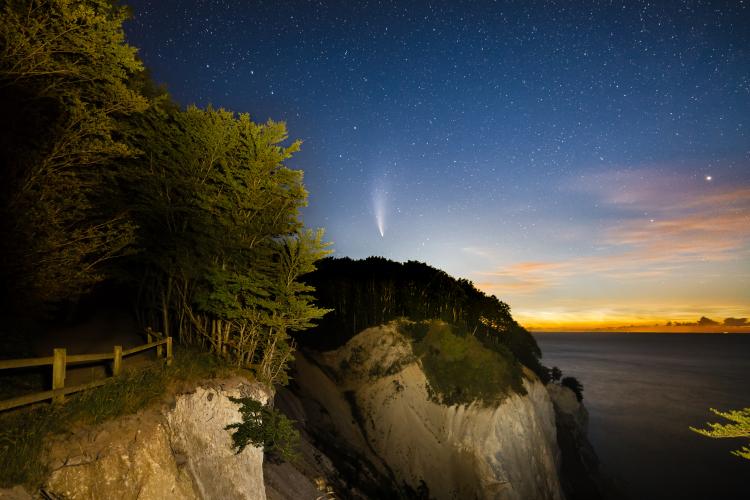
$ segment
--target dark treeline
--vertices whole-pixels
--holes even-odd
[[[132,309],[141,323],[217,354],[240,366],[253,368],[263,381],[283,381],[293,347],[289,333],[307,327],[325,312],[312,305],[311,288],[300,280],[326,252],[321,233],[304,229],[298,211],[308,202],[301,171],[287,168],[284,162],[300,149],[300,141],[289,141],[284,122],[254,123],[249,116],[220,109],[181,108],[150,80],[133,47],[127,45],[122,27],[128,10],[111,0],[0,0],[0,162],[0,291],[6,328],[21,316],[59,320],[77,301],[97,295],[104,285],[117,287],[119,306]]]
[[[318,262],[316,271],[305,278],[315,288],[319,306],[332,309],[313,331],[299,336],[299,342],[320,349],[330,349],[340,346],[363,329],[385,323],[396,318],[405,317],[415,321],[439,319],[455,326],[457,332],[463,335],[473,335],[488,347],[505,346],[514,354],[517,360],[547,380],[547,371],[540,363],[541,352],[533,337],[511,317],[509,306],[495,297],[486,295],[465,279],[457,279],[426,264],[414,261],[399,263],[378,256],[361,260],[327,258]]]

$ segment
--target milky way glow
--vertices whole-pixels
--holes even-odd
[[[376,187],[373,192],[373,206],[376,224],[381,237],[384,237],[386,229],[386,215],[387,193],[382,187]]]

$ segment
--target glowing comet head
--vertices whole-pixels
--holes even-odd
[[[376,224],[381,238],[384,237],[386,229],[386,211],[387,193],[382,189],[376,188],[373,193],[373,205]]]

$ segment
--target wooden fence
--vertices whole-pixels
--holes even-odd
[[[11,399],[0,401],[0,412],[10,409],[50,399],[55,403],[63,403],[66,395],[103,385],[110,377],[75,386],[65,387],[66,366],[75,364],[105,362],[112,362],[112,377],[121,375],[123,358],[152,348],[156,348],[158,358],[162,358],[163,350],[162,346],[166,346],[166,355],[165,360],[168,366],[172,361],[172,337],[160,338],[159,334],[147,329],[147,343],[128,349],[124,349],[120,346],[114,346],[112,352],[104,353],[67,355],[65,348],[54,348],[53,356],[47,357],[7,360],[0,360],[0,370],[52,365],[52,389]]]

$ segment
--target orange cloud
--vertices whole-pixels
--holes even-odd
[[[517,293],[529,294],[558,284],[561,278],[571,274],[566,269],[570,264],[566,262],[519,262],[501,270],[474,273],[483,281],[476,285],[486,292],[497,294],[502,292],[513,291]]]
[[[609,286],[620,287],[627,282],[636,290],[644,278],[663,278],[663,283],[695,273],[699,263],[704,271],[707,265],[717,265],[734,261],[749,275],[750,265],[750,188],[742,186],[723,187],[711,186],[702,191],[696,188],[667,190],[669,184],[644,182],[642,191],[635,191],[609,186],[600,193],[602,204],[611,208],[624,210],[620,218],[600,233],[593,245],[592,253],[565,260],[534,260],[515,262],[498,269],[475,272],[479,288],[502,298],[523,297],[526,303],[542,303],[540,297],[550,298],[559,305],[567,290],[584,301],[583,307],[538,308],[517,311],[520,320],[528,324],[549,326],[574,325],[652,324],[661,319],[682,319],[672,307],[661,311],[655,304],[642,304],[623,311],[595,307],[604,298],[600,295],[589,296],[586,301],[574,287],[584,282],[590,287],[588,293],[600,294],[609,290],[602,279],[609,279]],[[689,319],[711,305],[704,304],[684,313]],[[737,275],[726,277],[715,271],[712,280],[727,279],[737,281]],[[720,308],[726,315],[731,315],[731,309]],[[699,274],[692,274],[698,282]]]

